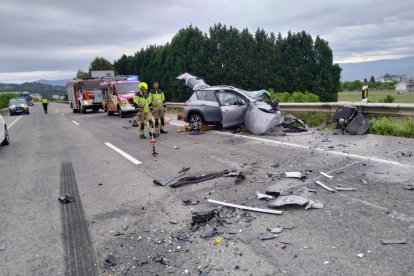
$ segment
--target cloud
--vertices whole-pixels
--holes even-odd
[[[0,46],[0,82],[12,79],[28,78],[33,75],[47,78],[44,72],[50,72],[51,78],[62,72],[75,72],[79,69],[86,70],[95,57],[101,56],[111,61],[118,59],[124,53],[129,55],[151,44],[161,45],[167,43],[181,29],[193,25],[205,32],[217,22],[240,29],[248,28],[251,33],[259,28],[284,35],[290,30],[294,32],[306,31],[314,37],[318,35],[329,42],[336,62],[367,60],[414,55],[414,2],[410,0],[389,1],[359,0],[338,1],[324,0],[309,1],[237,0],[222,1],[214,0],[191,1],[187,0],[121,1],[98,0],[86,1],[77,0],[67,1],[43,0],[3,0],[0,12],[0,24],[2,28]]]

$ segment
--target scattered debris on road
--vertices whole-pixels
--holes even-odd
[[[407,241],[404,239],[400,240],[381,240],[382,244],[384,245],[399,244],[407,244]]]
[[[228,173],[228,170],[223,170],[223,171],[211,173],[209,174],[204,174],[200,176],[194,176],[184,177],[180,179],[175,183],[169,186],[175,188],[187,185],[201,182],[213,179],[219,177],[223,176],[224,174]]]
[[[263,194],[257,191],[256,194],[258,199],[263,199],[270,200],[274,199],[274,196],[266,194]]]
[[[405,190],[414,190],[414,185],[410,184],[408,184],[403,187]]]
[[[247,206],[233,204],[219,201],[211,199],[206,200],[211,203],[212,203],[224,206],[236,208],[246,210],[258,212],[281,215],[284,212],[279,210],[274,210],[258,208]]]
[[[326,177],[330,179],[332,179],[334,176],[329,175],[323,172],[321,172],[319,173]]]
[[[350,188],[352,187],[347,188],[343,187],[335,187],[335,190],[340,191],[356,191],[356,188]]]
[[[109,269],[110,268],[117,265],[118,263],[117,257],[113,256],[115,255],[109,254],[105,260],[104,259],[104,264],[105,268]]]
[[[184,167],[175,175],[170,176],[163,179],[157,179],[153,180],[153,183],[158,185],[165,186],[174,181],[174,180],[184,176],[186,173],[190,168],[191,167]]]
[[[263,240],[268,240],[277,238],[277,235],[270,233],[259,233],[257,236],[258,239]]]
[[[315,183],[327,190],[331,192],[335,192],[335,190],[334,190],[328,186],[324,184],[320,181],[315,181]]]
[[[58,198],[58,199],[62,204],[66,204],[75,202],[75,198],[72,196],[68,194],[65,194],[67,195]]]
[[[325,206],[321,203],[317,202],[314,201],[301,196],[293,195],[287,195],[283,196],[280,196],[274,200],[268,203],[268,207],[280,207],[288,205],[298,205],[302,206],[306,204],[305,210],[313,208],[317,209],[321,209]]]

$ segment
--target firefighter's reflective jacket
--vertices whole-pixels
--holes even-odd
[[[136,93],[134,97],[134,103],[138,106],[139,110],[139,112],[149,112],[149,98],[146,97],[140,93]]]
[[[165,97],[163,91],[159,89],[155,90],[156,89],[151,89],[150,93],[149,94],[149,103],[152,104],[153,107],[158,107],[163,106],[163,105],[165,101]]]

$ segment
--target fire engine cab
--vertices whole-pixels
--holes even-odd
[[[100,78],[80,78],[68,82],[66,86],[67,90],[69,104],[74,113],[78,112],[85,114],[87,109],[91,109],[96,113],[102,106],[102,92],[100,89],[100,85],[104,80]]]
[[[139,90],[138,86],[140,82],[138,80],[138,76],[115,76],[114,80],[104,82],[100,85],[102,93],[103,98],[102,107],[105,112],[107,112],[108,116],[112,116],[116,112],[118,113],[119,117],[123,118],[127,114],[136,113],[138,110],[134,105],[133,101],[135,93]]]

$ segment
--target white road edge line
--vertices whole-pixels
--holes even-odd
[[[120,154],[121,155],[130,161],[134,164],[137,165],[142,164],[142,162],[141,162],[125,152],[111,144],[112,143],[106,142],[105,141],[105,145],[109,147]]]
[[[74,124],[79,126],[79,123],[75,122],[77,121],[72,121]]]
[[[404,167],[412,167],[411,165],[405,164],[400,163],[395,161],[391,161],[384,159],[379,158],[360,155],[354,154],[328,150],[320,148],[305,146],[297,144],[278,141],[266,139],[265,138],[255,137],[244,135],[221,132],[212,130],[212,132],[222,135],[233,136],[254,140],[259,141],[271,143],[281,145],[297,148],[316,151],[334,155],[338,155],[353,158],[364,160],[371,161],[393,165]],[[168,124],[182,127],[184,125],[171,122]]]
[[[22,115],[19,116],[19,117],[15,119],[12,123],[7,126],[8,130],[9,129],[19,120],[24,116]]]

